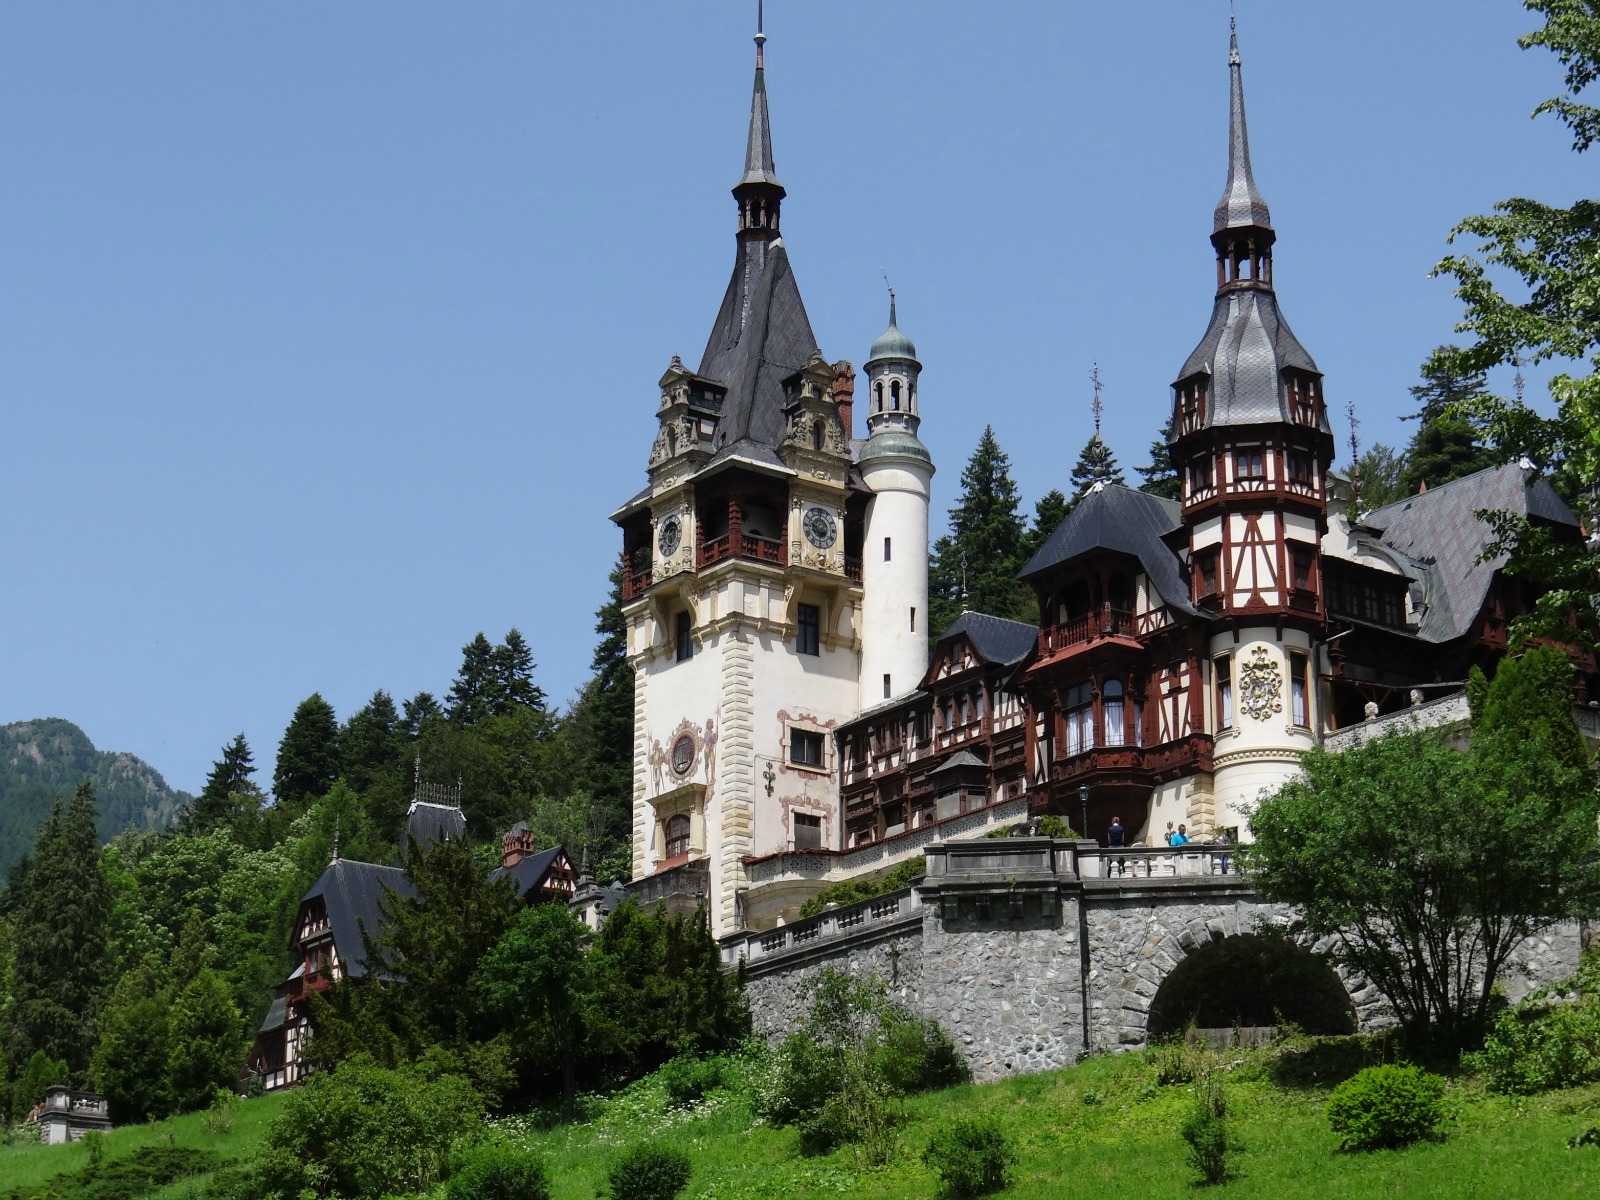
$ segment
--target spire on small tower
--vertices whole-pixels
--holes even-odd
[[[1272,229],[1270,212],[1254,181],[1251,163],[1242,82],[1242,70],[1235,21],[1230,17],[1230,63],[1231,90],[1228,175],[1224,193],[1214,213],[1214,232],[1244,228]]]
[[[758,0],[758,29],[754,39],[756,47],[755,70],[745,169],[742,177],[735,189],[736,196],[749,184],[763,185],[776,189],[779,197],[785,193],[776,176],[771,139],[770,122],[764,77],[764,44],[767,39],[763,31],[762,1]]]

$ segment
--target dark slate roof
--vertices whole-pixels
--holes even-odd
[[[270,1005],[266,1015],[258,1029],[258,1034],[267,1033],[281,1028],[286,1024],[287,1010],[287,998],[281,995],[274,998]]]
[[[933,770],[929,774],[934,775],[961,768],[969,768],[974,767],[986,769],[988,764],[968,750],[963,749],[952,755],[948,759]]]
[[[1019,573],[1025,579],[1098,548],[1136,556],[1166,606],[1182,612],[1195,613],[1177,558],[1161,539],[1181,524],[1179,503],[1116,484],[1107,484],[1085,494]]]
[[[1422,565],[1426,608],[1417,634],[1430,641],[1446,641],[1465,634],[1483,608],[1494,574],[1505,562],[1504,556],[1482,563],[1479,556],[1492,539],[1490,527],[1474,515],[1480,510],[1503,511],[1578,528],[1577,519],[1547,481],[1515,463],[1478,472],[1417,494],[1368,514],[1363,522],[1381,532],[1381,541]]]
[[[727,388],[714,445],[719,455],[743,452],[736,448],[745,441],[764,448],[777,447],[786,429],[781,382],[802,368],[819,350],[781,238],[769,242],[755,238],[738,241],[734,270],[697,374],[719,381]]]
[[[978,612],[968,611],[960,615],[944,632],[938,640],[943,643],[963,633],[971,642],[978,655],[988,663],[1009,664],[1019,661],[1034,647],[1038,633],[1038,626],[1001,618]]]
[[[409,838],[415,840],[419,847],[424,847],[441,838],[447,840],[462,836],[466,827],[465,816],[459,807],[440,805],[415,800],[408,811],[407,820],[407,834]]]
[[[365,949],[361,932],[362,922],[370,935],[376,936],[381,930],[381,903],[385,885],[404,896],[414,895],[414,888],[402,868],[338,859],[334,859],[302,898],[302,903],[319,896],[323,898],[338,952],[348,975],[353,978],[365,975]]]
[[[563,846],[557,845],[525,857],[509,868],[497,868],[492,874],[492,879],[508,876],[516,882],[520,896],[525,896],[542,883],[552,867],[563,855]]]
[[[754,80],[745,169],[737,187],[753,183],[782,187],[776,176],[771,142],[770,121],[763,69],[758,62]]]
[[[1179,381],[1201,372],[1210,375],[1204,419],[1205,428],[1290,422],[1288,393],[1281,372],[1291,366],[1316,374],[1319,369],[1287,325],[1271,288],[1259,283],[1230,284],[1216,296],[1209,328],[1180,370]],[[1324,409],[1320,426],[1325,433],[1331,430]]]

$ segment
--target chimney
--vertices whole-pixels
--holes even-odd
[[[833,365],[834,377],[831,387],[831,393],[847,441],[854,439],[853,422],[853,399],[855,371],[851,363],[846,360],[841,360]]]
[[[537,846],[534,834],[527,828],[526,823],[520,821],[503,836],[501,846],[501,866],[508,869],[536,852]]]

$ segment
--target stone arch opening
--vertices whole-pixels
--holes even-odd
[[[1164,980],[1150,1004],[1146,1034],[1152,1040],[1182,1032],[1192,1024],[1201,1028],[1262,1027],[1291,1021],[1310,1035],[1346,1034],[1356,1032],[1356,1011],[1348,992],[1328,961],[1284,936],[1269,934],[1242,934],[1213,940],[1189,953]]]

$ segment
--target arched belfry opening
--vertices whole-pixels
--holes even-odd
[[[1282,935],[1246,934],[1213,940],[1189,953],[1168,976],[1151,1002],[1146,1035],[1151,1040],[1184,1033],[1191,1026],[1203,1029],[1253,1028],[1291,1023],[1310,1035],[1352,1034],[1356,1030],[1355,1008],[1346,989],[1328,961]]]

